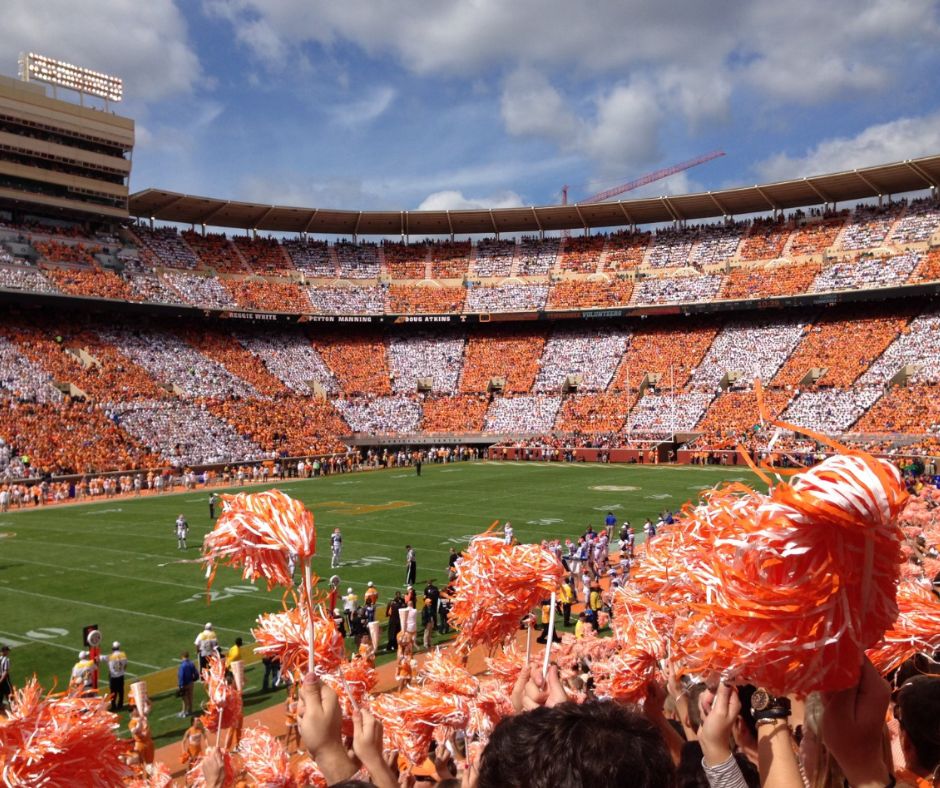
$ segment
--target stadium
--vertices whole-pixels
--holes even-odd
[[[255,622],[288,606],[288,591],[227,555],[208,589],[199,547],[241,503],[227,494],[282,490],[314,513],[319,538],[315,556],[300,555],[320,578],[322,627],[342,629],[337,686],[348,736],[357,702],[341,666],[373,665],[372,701],[403,772],[430,786],[468,772],[503,716],[522,662],[500,674],[498,644],[507,664],[533,648],[533,630],[562,632],[555,689],[587,710],[599,698],[646,706],[646,723],[664,751],[691,731],[682,715],[695,686],[720,698],[716,668],[766,686],[809,718],[807,691],[854,689],[864,650],[889,677],[932,672],[940,642],[940,494],[940,153],[817,175],[678,195],[630,197],[556,205],[428,210],[351,210],[271,204],[155,188],[130,190],[136,121],[111,111],[123,92],[118,78],[29,53],[18,78],[0,77],[0,592],[5,612],[0,638],[12,651],[2,680],[19,692],[32,673],[73,721],[69,743],[24,757],[30,701],[15,692],[0,728],[0,770],[9,785],[338,785],[353,777],[306,743],[312,716],[284,688],[304,673],[271,677]],[[873,497],[872,536],[845,535],[838,549],[794,527],[782,556],[827,554],[825,572],[787,575],[792,589],[824,575],[851,589],[833,565],[864,566],[866,591],[857,623],[825,643],[853,642],[832,664],[855,660],[849,681],[818,652],[816,682],[783,687],[747,660],[726,664],[697,628],[701,662],[689,645],[687,684],[665,669],[665,600],[642,609],[656,638],[636,622],[641,602],[619,599],[635,562],[636,588],[653,582],[655,536],[698,567],[678,531],[720,533],[696,559],[747,563],[723,547],[738,537],[682,505],[720,484],[773,497],[791,474],[848,455],[867,457],[869,476],[856,468],[838,480]],[[517,615],[500,641],[464,642],[478,617],[450,627],[435,595],[429,627],[394,645],[392,595],[414,585],[410,607],[422,618],[421,590],[442,586],[448,609],[465,604],[458,568],[475,566],[474,537],[490,528],[505,551],[539,550],[565,571],[579,599],[564,612],[555,590],[526,579],[534,625]],[[238,724],[225,724],[226,683],[209,675],[195,690],[210,732],[197,733],[179,711],[180,652],[196,652],[201,631],[213,630],[238,673]],[[127,652],[119,672],[150,696],[109,712],[107,660],[89,630]],[[916,758],[864,772],[827,740],[846,784],[928,777]],[[896,660],[879,663],[871,653],[898,616],[899,577],[918,586]],[[450,670],[453,686],[473,681],[472,711],[422,719],[406,702],[423,692],[438,705],[457,691],[442,676]],[[609,525],[597,558],[577,556],[579,536],[603,527]],[[650,686],[667,681],[672,724],[655,716]],[[356,617],[372,588],[381,642]],[[357,749],[355,766],[383,787],[390,776]],[[932,687],[917,698],[927,719],[940,720],[940,697]],[[520,689],[550,708],[542,677]],[[109,763],[95,783],[81,748]],[[479,772],[480,785],[508,784],[492,766]],[[825,622],[850,618],[851,601],[841,600]],[[788,775],[780,753],[759,771]],[[261,776],[263,762],[277,762],[283,782]],[[709,784],[713,742],[700,739]],[[823,527],[823,506],[798,523]],[[101,719],[82,740],[82,714]],[[471,596],[498,579],[481,572]],[[498,682],[503,706],[481,688]],[[330,555],[331,534],[342,532],[341,551]],[[727,514],[717,495],[703,505]],[[753,750],[772,727],[760,723]],[[60,99],[50,84],[80,94]],[[593,570],[582,579],[568,559]],[[178,759],[194,739],[199,753]],[[762,565],[758,587],[774,573]],[[777,654],[769,633],[760,646]]]

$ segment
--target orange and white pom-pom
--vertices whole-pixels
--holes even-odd
[[[256,641],[255,653],[280,660],[282,676],[303,675],[307,671],[309,651],[308,642],[309,617],[305,606],[299,606],[277,613],[260,614],[252,633]],[[314,630],[315,672],[320,676],[334,672],[345,659],[345,647],[343,638],[332,618],[315,613],[313,618]]]
[[[277,585],[292,586],[293,578],[290,569],[290,555],[294,555],[303,562],[316,553],[316,534],[313,515],[298,501],[277,490],[270,490],[265,492],[222,496],[224,510],[216,522],[214,529],[203,539],[203,560],[206,564],[208,581],[211,586],[217,566],[221,564],[241,568],[245,579],[253,581],[265,577],[269,589]]]
[[[241,694],[234,685],[227,682],[224,660],[217,656],[210,657],[209,666],[202,671],[202,678],[205,685],[207,699],[202,720],[207,730],[213,732],[232,727],[242,716],[243,707]]]
[[[428,756],[435,730],[441,726],[456,730],[466,728],[470,714],[467,698],[460,695],[444,695],[429,689],[413,685],[398,693],[387,693],[377,696],[372,703],[372,713],[383,722],[384,731],[392,746],[412,764],[422,763]]]
[[[246,729],[238,747],[238,753],[241,757],[244,769],[252,780],[252,784],[260,788],[300,788],[303,784],[297,782],[291,767],[290,758],[282,743],[263,726],[257,726]]]
[[[334,690],[339,700],[343,716],[343,734],[349,736],[353,734],[352,716],[357,709],[367,704],[369,699],[369,694],[378,682],[378,675],[371,661],[363,658],[359,658],[348,661],[344,661],[337,671],[322,675],[322,681]]]
[[[874,666],[884,675],[899,667],[903,662],[919,653],[925,653],[931,656],[940,649],[940,599],[921,581],[903,581],[899,584],[897,598],[899,613],[897,619],[885,633],[882,641],[867,652]]]
[[[109,711],[107,699],[99,696],[83,697],[67,694],[51,694],[43,697],[41,688],[35,678],[11,695],[9,718],[0,721],[0,783],[11,786],[54,786],[77,785],[106,788],[122,784],[132,777],[132,771],[125,761],[131,745],[117,737],[118,717]]]
[[[492,655],[484,658],[489,672],[499,684],[507,695],[510,694],[521,671],[525,664],[525,655],[517,646],[515,641],[510,641],[508,645],[504,645]]]
[[[150,767],[150,774],[137,777],[125,783],[125,788],[168,788],[173,781],[173,777],[166,765],[159,761],[155,761]]]
[[[897,582],[900,535],[896,522],[907,496],[897,468],[867,455],[833,456],[814,468],[794,476],[791,483],[778,483],[766,497],[738,484],[711,492],[698,507],[686,507],[668,540],[654,539],[630,580],[647,598],[658,629],[667,635],[672,658],[694,671],[726,673],[775,691],[803,693],[815,690],[838,690],[856,683],[863,651],[877,643],[896,616],[895,587]]]
[[[197,758],[186,774],[186,785],[190,788],[207,788],[207,784],[203,771],[203,763],[208,754],[208,751]],[[234,760],[231,753],[223,750],[221,753],[223,764],[223,773],[222,786],[231,786],[235,784],[236,768]]]
[[[515,632],[521,619],[559,587],[565,572],[556,555],[545,547],[528,544],[506,545],[501,538],[483,535],[474,538],[457,563],[458,574],[449,618],[460,631],[458,643],[465,647],[482,643],[492,645],[501,643]]]
[[[304,755],[300,761],[294,768],[297,784],[309,788],[327,788],[328,784],[326,779],[322,772],[317,765],[308,755]]]

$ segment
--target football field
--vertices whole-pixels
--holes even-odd
[[[34,672],[45,687],[64,687],[81,646],[82,627],[96,623],[102,632],[104,652],[118,639],[128,654],[130,674],[145,676],[157,690],[153,724],[159,745],[174,740],[187,724],[176,718],[175,669],[181,650],[193,650],[193,638],[211,620],[225,649],[240,635],[250,644],[250,627],[261,612],[280,610],[283,589],[267,590],[263,582],[249,584],[235,571],[221,568],[207,598],[204,573],[197,560],[203,535],[210,530],[207,490],[16,511],[0,515],[0,643],[10,643],[13,680],[18,685]],[[287,480],[272,485],[303,501],[316,517],[319,554],[313,566],[322,579],[330,577],[328,535],[335,526],[343,531],[341,593],[350,585],[361,598],[367,581],[374,581],[380,592],[380,610],[395,590],[403,588],[405,545],[412,544],[417,550],[418,591],[428,579],[444,582],[450,546],[462,550],[470,537],[486,529],[494,520],[511,520],[519,541],[578,536],[588,523],[600,527],[608,510],[640,530],[647,515],[654,519],[663,508],[675,510],[703,489],[729,479],[757,481],[741,468],[470,462],[425,466],[419,479],[413,469],[393,469],[302,480]],[[260,693],[261,668],[249,669],[245,712],[255,711],[283,696]],[[191,525],[188,551],[177,550],[174,521],[181,512]]]

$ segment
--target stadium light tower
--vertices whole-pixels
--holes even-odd
[[[69,63],[34,53],[23,53],[19,59],[19,76],[21,80],[42,82],[53,85],[53,96],[57,86],[79,92],[80,102],[84,107],[84,95],[96,96],[104,100],[107,110],[111,102],[120,102],[123,97],[123,83],[120,78],[74,65]]]

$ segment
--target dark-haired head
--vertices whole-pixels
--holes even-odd
[[[551,708],[543,707],[505,719],[497,725],[482,755],[477,788],[608,788],[630,785],[634,788],[674,788],[674,767],[664,741],[653,725],[644,717],[613,702],[590,702],[578,704],[568,702]]]

